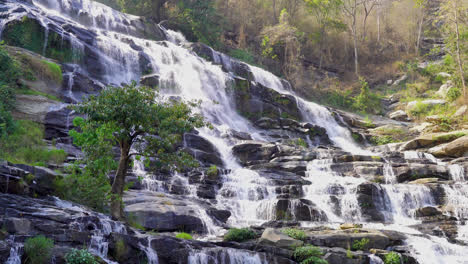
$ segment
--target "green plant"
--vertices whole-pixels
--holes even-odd
[[[319,248],[314,246],[308,245],[309,246],[298,247],[294,250],[293,255],[294,259],[302,264],[326,264],[329,262],[320,258],[324,255],[323,253]]]
[[[349,259],[353,259],[354,257],[354,255],[349,248],[348,248],[346,252],[346,257]]]
[[[118,260],[122,260],[126,254],[127,250],[127,248],[124,240],[120,238],[120,239],[117,240],[115,244],[115,258]]]
[[[211,165],[208,169],[206,173],[206,175],[210,177],[214,177],[218,176],[219,171],[218,170],[217,166],[215,165]]]
[[[176,238],[187,240],[192,240],[193,238],[190,234],[183,232],[179,233],[177,233],[176,236]]]
[[[253,239],[256,237],[255,233],[251,230],[247,228],[239,228],[241,229],[235,228],[231,228],[224,237],[224,241],[231,241],[242,242],[248,240]]]
[[[430,106],[429,105],[424,103],[420,101],[418,101],[412,108],[410,111],[410,114],[414,116],[421,116],[425,114],[429,111]]]
[[[77,250],[79,249],[72,249],[72,251],[65,255],[66,264],[98,264],[98,263],[93,255],[85,249]]]
[[[371,143],[375,145],[384,145],[397,142],[399,141],[395,140],[394,140],[392,136],[375,136],[371,137]]]
[[[384,258],[384,263],[387,264],[399,264],[401,263],[400,256],[398,253],[394,252],[389,252],[391,253],[386,254]]]
[[[367,246],[370,241],[368,238],[362,238],[361,240],[357,240],[353,241],[352,248],[354,250],[366,250],[367,248]]]
[[[298,146],[302,147],[307,148],[308,146],[307,142],[303,139],[301,138],[299,138],[294,141],[294,142],[296,146]]]
[[[457,87],[453,87],[449,89],[447,93],[447,99],[452,102],[459,98],[462,94],[461,89]]]
[[[287,228],[282,230],[283,233],[291,237],[292,238],[299,240],[305,240],[307,237],[304,231],[299,229],[291,228]]]
[[[43,60],[42,63],[44,63],[48,69],[49,75],[52,79],[59,83],[62,83],[63,78],[62,75],[62,71],[61,66],[55,63],[49,61]]]
[[[54,244],[53,240],[49,239],[42,235],[31,238],[28,238],[25,242],[24,246],[24,250],[26,257],[26,263],[35,264],[45,264],[50,261]]]
[[[44,164],[49,163],[62,164],[65,160],[68,154],[63,150],[53,149],[49,149],[43,141],[44,135],[44,128],[40,125],[31,121],[21,120],[15,122],[15,129],[8,135],[0,139],[0,149],[3,149],[0,153],[0,158],[7,160],[13,163],[32,164],[30,165],[39,164]]]

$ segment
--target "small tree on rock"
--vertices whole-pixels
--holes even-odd
[[[91,96],[76,107],[77,112],[86,116],[85,118],[78,118],[73,121],[80,128],[80,132],[74,131],[70,132],[74,139],[74,143],[82,147],[89,164],[99,173],[111,167],[113,158],[112,147],[119,146],[120,154],[111,191],[110,207],[112,218],[120,220],[124,219],[123,210],[121,199],[124,191],[126,174],[129,168],[132,156],[151,158],[157,166],[173,170],[182,169],[198,165],[191,156],[178,147],[184,133],[205,125],[202,116],[193,112],[193,107],[198,106],[197,102],[186,103],[181,101],[165,100],[156,92],[146,87],[138,87],[135,83],[121,88],[109,87],[102,91],[99,96]]]

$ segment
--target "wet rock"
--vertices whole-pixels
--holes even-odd
[[[281,220],[309,221],[319,222],[320,221],[326,221],[327,219],[326,215],[324,212],[317,208],[315,204],[311,201],[305,199],[301,199],[287,200],[279,199],[276,205],[276,219]]]
[[[259,244],[266,245],[274,246],[279,248],[283,248],[290,249],[293,247],[297,246],[301,246],[305,243],[304,242],[299,240],[294,239],[285,234],[280,230],[271,228],[266,228],[258,242]]]
[[[440,215],[443,213],[438,208],[430,206],[426,207],[425,207],[417,209],[415,215],[418,217],[427,217]]]
[[[145,228],[161,232],[172,232],[179,231],[201,233],[205,232],[205,228],[202,221],[197,216],[196,218],[197,213],[189,201],[179,200],[174,199],[167,196],[163,196],[148,192],[138,192],[130,191],[125,194],[123,201],[126,204],[125,209],[126,214],[130,215],[139,224]]]
[[[195,134],[191,133],[186,133],[184,136],[185,147],[187,147],[190,153],[198,160],[207,165],[212,165],[223,166],[223,162],[220,154],[216,148],[211,142],[204,138]]]
[[[222,223],[226,223],[230,216],[231,216],[231,212],[227,210],[211,209],[207,210],[207,212],[209,215],[209,216]]]
[[[10,233],[18,235],[27,235],[30,233],[31,229],[31,223],[29,220],[20,218],[8,218],[4,220],[4,227],[8,233]]]
[[[369,239],[369,245],[372,245],[373,248],[384,249],[391,244],[390,240],[387,236],[380,232],[375,230],[362,230],[358,233],[354,233],[353,230],[333,230],[329,231],[324,231],[318,232],[316,231],[306,232],[307,236],[307,240],[306,242],[316,246],[335,247],[339,247],[344,249],[349,247],[355,241],[360,240],[364,238]]]
[[[154,88],[159,86],[160,78],[159,74],[148,74],[150,75],[145,75],[140,78],[140,84],[146,86]]]
[[[272,158],[272,155],[278,152],[278,148],[274,144],[256,141],[249,141],[237,145],[232,148],[233,153],[243,164],[247,164],[252,161],[269,160]]]

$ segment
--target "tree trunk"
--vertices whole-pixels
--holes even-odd
[[[355,32],[353,37],[354,39],[354,56],[355,68],[355,72],[356,76],[359,76],[359,66],[358,57],[357,40],[357,35]]]
[[[459,13],[458,4],[456,0],[455,3],[455,17],[456,35],[456,39],[457,57],[459,70],[463,88],[463,94],[465,102],[466,103],[468,99],[467,96],[465,79],[464,78],[463,62],[461,58],[460,43],[460,36],[458,18],[458,11]]]
[[[420,55],[419,54],[420,42],[421,41],[422,31],[424,20],[424,9],[422,9],[422,13],[420,23],[419,22],[418,34],[416,46],[416,54]]]
[[[118,168],[116,172],[114,180],[111,191],[111,215],[113,219],[118,220],[123,220],[124,218],[122,199],[125,183],[125,178],[127,173],[129,160],[130,158],[129,154],[130,150],[130,144],[125,141],[120,143],[120,149],[121,151]]]
[[[380,8],[377,15],[377,41],[380,45],[381,30],[380,23],[380,19],[381,13]]]

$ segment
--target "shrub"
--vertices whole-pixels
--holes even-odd
[[[256,64],[255,59],[251,52],[245,50],[239,49],[231,49],[233,50],[229,50],[228,55],[232,57],[252,65]]]
[[[360,240],[355,240],[352,245],[352,249],[355,250],[363,250],[367,249],[367,246],[370,241],[368,238],[363,238]]]
[[[420,116],[427,113],[428,112],[430,107],[429,106],[428,104],[425,104],[421,102],[417,102],[414,107],[410,110],[411,115],[416,116]]]
[[[40,235],[33,238],[28,238],[25,242],[24,247],[24,251],[26,255],[26,262],[32,264],[44,264],[49,262],[51,258],[52,250],[54,246],[54,241],[44,236]]]
[[[64,150],[48,149],[43,141],[44,135],[44,130],[42,126],[31,121],[21,120],[16,122],[15,129],[7,136],[0,140],[0,148],[3,152],[0,152],[0,158],[7,160],[13,163],[32,164],[45,164],[51,162],[58,164],[63,163],[67,156]]]
[[[398,141],[394,140],[392,136],[373,136],[371,139],[371,143],[375,145],[384,145],[397,142]]]
[[[292,238],[299,240],[305,240],[307,237],[304,231],[302,230],[297,229],[293,228],[285,228],[287,229],[283,229],[282,232]]]
[[[176,238],[188,240],[192,240],[193,239],[191,235],[187,233],[183,232],[179,233],[177,233],[176,236]]]
[[[242,229],[232,228],[234,229],[230,229],[226,235],[224,237],[224,241],[231,241],[242,242],[248,240],[253,239],[256,237],[255,233],[251,230],[247,228],[240,228]]]
[[[454,101],[460,97],[462,93],[460,89],[457,87],[453,87],[449,89],[447,93],[447,99],[452,102],[453,101]]]
[[[45,74],[47,74],[47,76],[53,80],[57,81],[58,83],[62,83],[62,70],[60,66],[58,64],[44,60],[42,62],[46,67]]]
[[[106,212],[110,197],[109,196],[111,187],[108,178],[104,175],[98,174],[96,175],[86,170],[80,170],[77,164],[67,168],[70,174],[62,178],[57,178],[55,185],[56,195],[63,199],[83,204],[100,212]]]
[[[207,175],[207,176],[211,177],[215,177],[218,176],[218,169],[216,165],[211,165],[208,169],[206,173]]]
[[[324,255],[323,253],[318,247],[312,246],[308,245],[310,246],[305,246],[296,248],[294,251],[293,255],[294,259],[302,264],[326,264],[329,262],[320,258]]]
[[[384,258],[384,263],[387,264],[400,264],[401,262],[399,254],[394,252],[389,252],[391,253],[386,254]]]
[[[297,147],[298,146],[302,147],[307,148],[308,146],[307,142],[303,139],[301,138],[299,138],[295,140],[294,143]]]
[[[66,264],[98,264],[98,263],[93,255],[85,249],[79,250],[75,249],[71,249],[73,250],[65,256]]]

